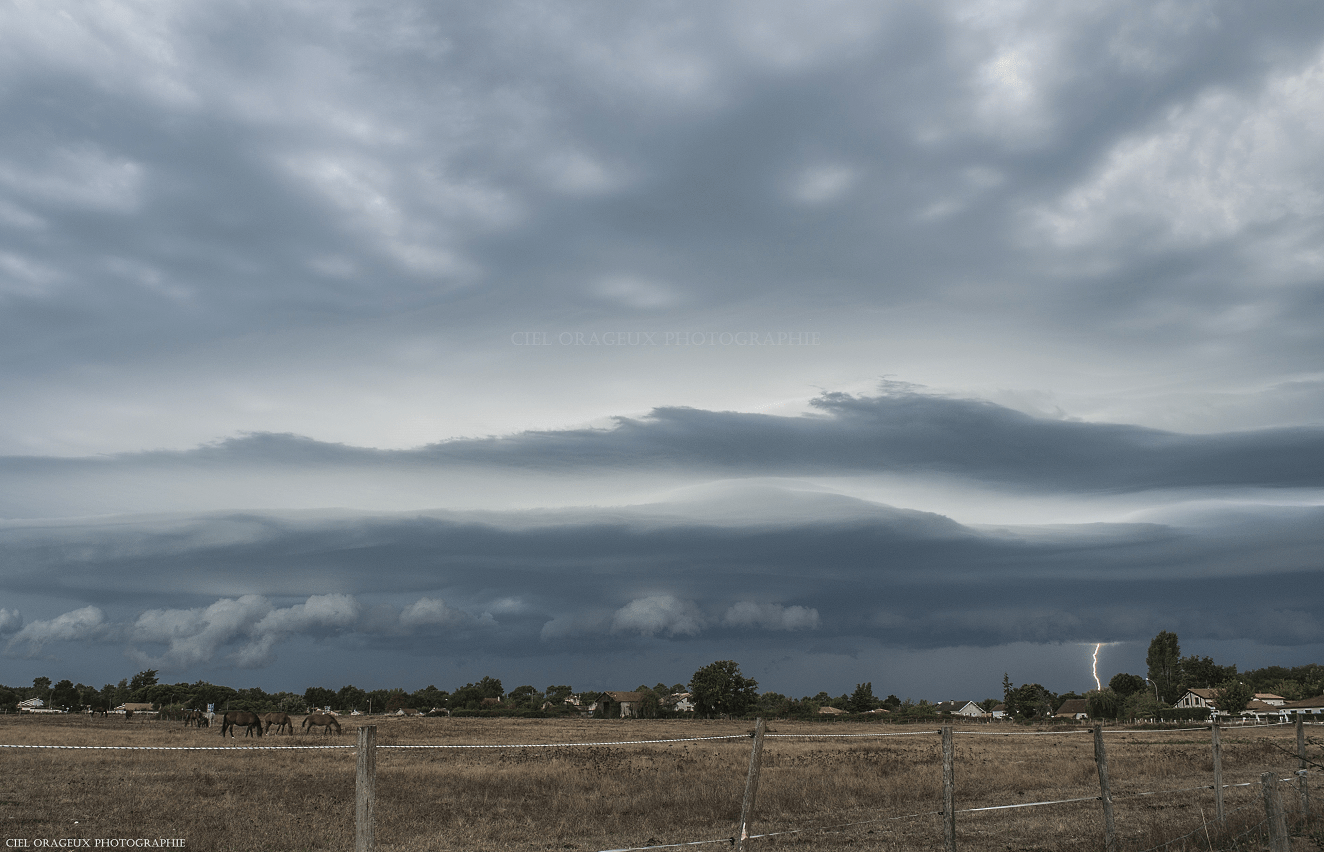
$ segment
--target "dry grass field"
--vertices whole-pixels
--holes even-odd
[[[260,745],[354,745],[357,724],[377,725],[377,840],[382,852],[446,850],[600,850],[731,837],[738,820],[750,749],[750,739],[555,748],[392,749],[381,746],[627,741],[748,734],[750,722],[469,719],[399,719],[352,717],[341,736],[264,736]],[[0,749],[0,832],[8,838],[184,838],[189,850],[352,850],[355,749],[205,751]],[[766,743],[753,833],[806,830],[753,841],[756,850],[941,850],[941,737],[932,729],[874,724],[773,722]],[[1202,819],[1213,820],[1213,792],[1201,790],[1140,797],[1131,795],[1211,784],[1212,758],[1207,730],[1154,733],[1109,733],[1106,740],[1122,850],[1143,850],[1192,830],[1203,844]],[[1092,736],[1087,729],[1040,736],[988,734],[1037,730],[1008,725],[970,725],[955,736],[957,809],[1098,795]],[[958,847],[964,850],[1102,850],[1101,804],[1090,801],[1031,808],[958,814]],[[39,745],[189,746],[254,745],[254,740],[219,738],[219,727],[201,730],[155,719],[89,719],[81,716],[0,716],[0,743]],[[1296,762],[1272,746],[1295,744],[1291,727],[1224,730],[1224,783],[1256,781],[1263,770],[1289,775]],[[1228,791],[1228,810],[1247,805],[1233,820],[1259,821],[1262,813],[1258,785]],[[882,737],[797,737],[793,734],[906,734]]]

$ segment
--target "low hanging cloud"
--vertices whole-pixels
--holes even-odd
[[[0,608],[0,634],[10,633],[18,630],[24,625],[24,619],[19,611]]]
[[[722,624],[729,627],[746,628],[759,628],[767,630],[793,630],[816,629],[820,626],[820,617],[816,609],[799,606],[786,606],[768,603],[762,604],[741,600],[729,608],[722,619]]]
[[[611,630],[615,633],[638,633],[643,636],[652,636],[662,634],[673,637],[698,635],[706,625],[707,619],[695,603],[678,599],[671,595],[657,595],[634,600],[615,612],[612,619]]]
[[[448,605],[444,600],[425,597],[403,608],[399,617],[399,624],[405,628],[420,627],[463,627],[474,623],[475,619],[469,614]]]
[[[241,668],[258,668],[274,662],[277,644],[294,636],[325,636],[340,633],[355,633],[370,636],[409,636],[420,628],[454,628],[492,621],[488,615],[485,622],[450,606],[442,599],[421,598],[398,612],[388,606],[367,610],[350,594],[311,595],[304,603],[278,608],[263,596],[251,595],[219,600],[205,608],[146,611],[137,617],[130,631],[131,642],[142,644],[164,644],[164,653],[154,656],[131,646],[129,655],[140,663],[175,670],[213,660],[228,648],[233,648],[229,660]]]
[[[87,606],[80,609],[65,613],[53,619],[30,622],[14,634],[6,645],[6,656],[36,657],[47,643],[97,640],[107,629],[104,612],[95,606]]]

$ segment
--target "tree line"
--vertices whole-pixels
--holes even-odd
[[[96,708],[111,709],[125,703],[150,704],[158,709],[240,710],[302,713],[326,707],[340,713],[392,713],[404,709],[465,714],[547,716],[579,713],[588,704],[597,703],[597,716],[619,715],[619,707],[600,692],[590,691],[580,696],[580,708],[566,702],[577,693],[570,685],[548,685],[544,690],[525,684],[506,692],[500,679],[487,676],[447,692],[432,685],[410,692],[402,688],[366,690],[348,684],[339,688],[309,687],[301,694],[285,691],[270,693],[256,687],[240,689],[203,682],[160,683],[157,670],[146,670],[102,688],[43,677],[35,678],[31,687],[0,686],[0,710],[13,713],[21,701],[39,697],[46,707],[76,712]],[[1239,713],[1257,692],[1270,692],[1292,701],[1324,693],[1324,666],[1312,664],[1290,668],[1271,666],[1238,674],[1236,665],[1222,666],[1207,656],[1181,656],[1177,634],[1163,630],[1150,643],[1146,676],[1116,673],[1104,689],[1056,694],[1038,683],[1016,685],[1004,674],[1002,699],[987,698],[977,703],[987,712],[1001,702],[1009,717],[1028,720],[1049,718],[1070,698],[1084,698],[1093,718],[1150,718],[1167,710],[1191,687],[1215,688],[1218,709]],[[938,705],[925,701],[874,696],[872,682],[859,683],[853,692],[835,696],[822,692],[798,699],[775,692],[759,692],[757,680],[743,676],[736,661],[723,659],[698,669],[687,683],[638,685],[640,699],[635,714],[649,719],[679,715],[673,696],[687,692],[698,717],[817,718],[824,707],[853,713],[886,710],[888,718],[923,718],[938,715]]]

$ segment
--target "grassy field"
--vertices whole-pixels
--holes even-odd
[[[732,721],[551,720],[342,717],[343,736],[271,735],[261,745],[354,745],[357,724],[377,725],[377,839],[382,852],[437,850],[596,850],[724,838],[734,834],[749,760],[750,739],[558,748],[384,749],[380,746],[628,741],[749,734],[752,722]],[[189,850],[352,850],[355,750],[90,750],[1,748],[0,833],[9,838],[184,838]],[[753,833],[815,829],[753,841],[755,849],[852,850],[941,850],[941,738],[932,728],[844,723],[772,722],[766,744]],[[1141,797],[1132,794],[1210,785],[1212,761],[1208,730],[1109,734],[1106,740],[1122,850],[1143,850],[1190,831],[1203,843],[1203,820],[1214,820],[1211,789]],[[990,736],[990,732],[1045,730],[1006,725],[956,728],[956,799],[958,809],[1098,795],[1098,782],[1089,729],[1044,736]],[[1086,802],[958,815],[958,848],[970,850],[1099,850],[1103,847],[1100,803]],[[201,730],[154,719],[90,719],[80,716],[2,716],[0,743],[41,745],[186,746],[254,745],[254,740],[219,738],[219,727]],[[1292,728],[1224,729],[1224,783],[1257,781],[1264,770],[1290,775],[1296,762],[1273,746],[1295,746]],[[1261,819],[1259,784],[1228,790],[1226,802],[1235,822]],[[787,734],[908,734],[888,737],[796,738]],[[818,829],[852,822],[867,823],[833,830]],[[1283,789],[1290,808],[1295,793]]]

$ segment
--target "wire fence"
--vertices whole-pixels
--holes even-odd
[[[751,734],[564,742],[375,744],[375,726],[360,727],[357,744],[180,746],[126,745],[2,744],[0,749],[70,751],[243,752],[356,750],[359,760],[356,851],[375,849],[373,826],[368,824],[365,843],[363,789],[375,789],[375,751],[570,749],[590,747],[630,747],[754,740],[740,823],[736,835],[605,849],[600,852],[632,852],[722,844],[745,850],[757,841],[817,833],[845,832],[937,817],[943,822],[946,852],[956,850],[955,820],[1026,809],[1100,803],[1106,816],[1100,831],[1106,849],[1113,852],[1119,847],[1112,825],[1112,804],[1157,797],[1215,792],[1218,810],[1208,818],[1200,805],[1201,824],[1187,832],[1166,838],[1137,852],[1172,852],[1179,849],[1240,849],[1251,843],[1270,850],[1288,850],[1282,833],[1290,826],[1299,833],[1312,829],[1302,720],[1296,722],[1296,755],[1302,768],[1286,779],[1265,773],[1260,780],[1222,783],[1219,765],[1219,725],[1155,729],[1120,728],[1053,731],[990,731],[954,730],[951,726],[916,731],[849,733],[767,733],[762,719]],[[830,740],[853,741],[942,735],[944,750],[944,800],[940,809],[751,833],[749,829],[755,815],[762,740]],[[1093,733],[1101,789],[1098,794],[955,808],[952,737],[1008,737],[1029,736],[1078,738]],[[1165,789],[1110,792],[1103,735],[1144,735],[1196,732],[1212,733],[1215,782]],[[1254,799],[1224,810],[1223,794],[1261,786],[1263,804]],[[1234,729],[1287,727],[1281,723],[1238,727]],[[1283,829],[1276,828],[1273,802],[1277,802]],[[365,809],[371,823],[374,804]],[[371,778],[364,778],[365,757]],[[1285,784],[1293,786],[1286,795],[1280,788]]]

